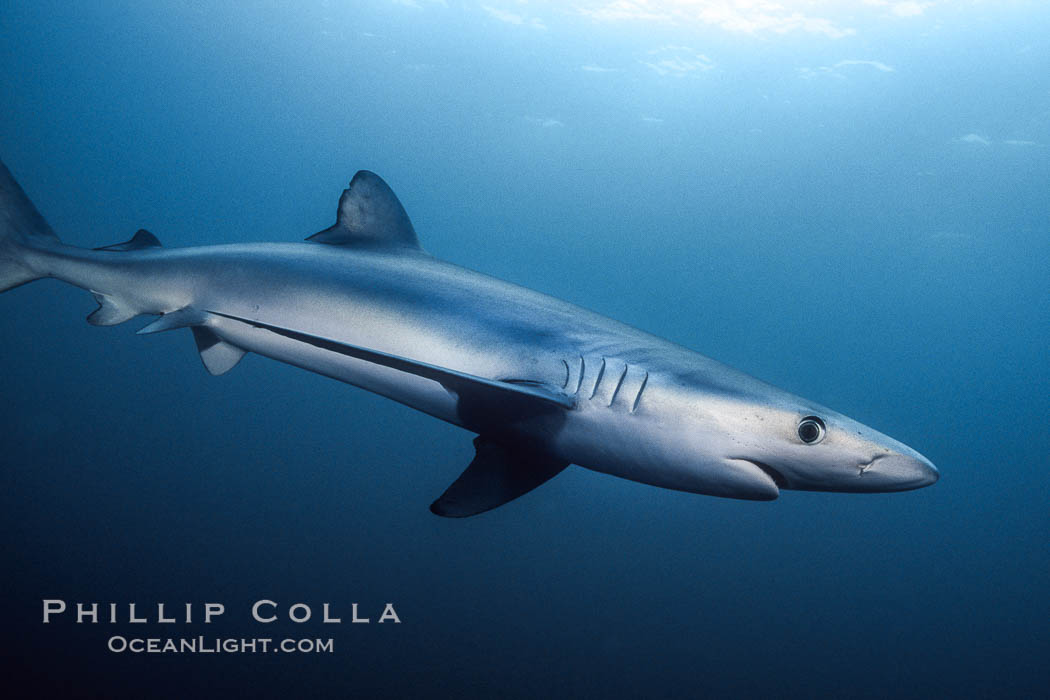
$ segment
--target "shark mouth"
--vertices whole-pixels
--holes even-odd
[[[786,479],[780,472],[767,464],[750,458],[734,458],[753,464],[770,477],[779,489],[785,489],[790,488]]]

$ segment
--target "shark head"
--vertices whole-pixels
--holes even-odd
[[[736,440],[723,446],[724,459],[731,464],[749,463],[768,475],[779,489],[842,492],[893,492],[921,488],[935,483],[939,477],[938,471],[930,461],[913,449],[853,419],[808,401],[786,394],[780,394],[775,401],[739,401],[723,420],[736,424]]]

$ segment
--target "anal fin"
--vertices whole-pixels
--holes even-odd
[[[217,376],[224,374],[234,367],[246,353],[246,351],[221,339],[211,330],[205,327],[193,326],[192,330],[203,364],[210,374]]]
[[[485,436],[479,436],[474,441],[476,452],[474,459],[460,476],[429,509],[438,516],[459,518],[471,516],[496,508],[525,494],[544,483],[565,469],[568,463],[533,450],[493,440]]]
[[[97,292],[91,292],[100,306],[86,318],[89,324],[97,326],[110,326],[119,324],[138,316],[140,312],[117,299]]]

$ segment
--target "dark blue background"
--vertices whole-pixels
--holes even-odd
[[[135,338],[134,324],[99,330],[81,320],[95,305],[86,293],[46,281],[0,297],[0,382],[4,419],[0,498],[3,551],[2,636],[12,675],[67,694],[246,694],[703,696],[1032,696],[1050,682],[1050,564],[1048,491],[1050,344],[1050,15],[1040,3],[939,4],[907,17],[906,5],[795,4],[830,21],[831,31],[741,31],[687,19],[601,21],[554,3],[419,3],[119,3],[8,2],[0,10],[0,154],[65,241],[90,247],[123,241],[144,225],[169,246],[260,240],[298,240],[332,223],[338,194],[357,168],[375,169],[399,192],[429,252],[572,301],[684,344],[865,422],[919,449],[941,468],[941,482],[925,491],[884,495],[786,493],[769,505],[669,492],[574,468],[507,508],[464,522],[437,519],[426,509],[471,459],[470,434],[352,388],[253,356],[221,379],[204,373],[187,332]],[[335,637],[335,655],[135,656],[104,651],[113,634]],[[229,610],[213,627],[39,624],[42,598],[87,602],[224,602]],[[249,624],[248,606],[258,598],[373,611],[394,601],[402,625]]]

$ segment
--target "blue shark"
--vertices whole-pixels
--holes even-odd
[[[169,249],[143,229],[126,242],[88,250],[63,244],[4,165],[0,165],[0,292],[42,278],[54,278],[90,291],[99,305],[87,322],[108,327],[144,315],[156,316],[139,334],[189,329],[206,370],[217,376],[231,370],[246,353],[254,353],[363,388],[475,433],[475,458],[430,508],[440,516],[465,517],[491,510],[529,492],[572,465],[664,488],[736,499],[773,500],[784,490],[843,492],[900,492],[933,484],[939,475],[930,461],[911,448],[844,415],[784,391],[684,347],[561,300],[436,259],[424,251],[405,209],[388,185],[374,173],[359,170],[339,200],[335,224],[299,242],[220,245]]]

